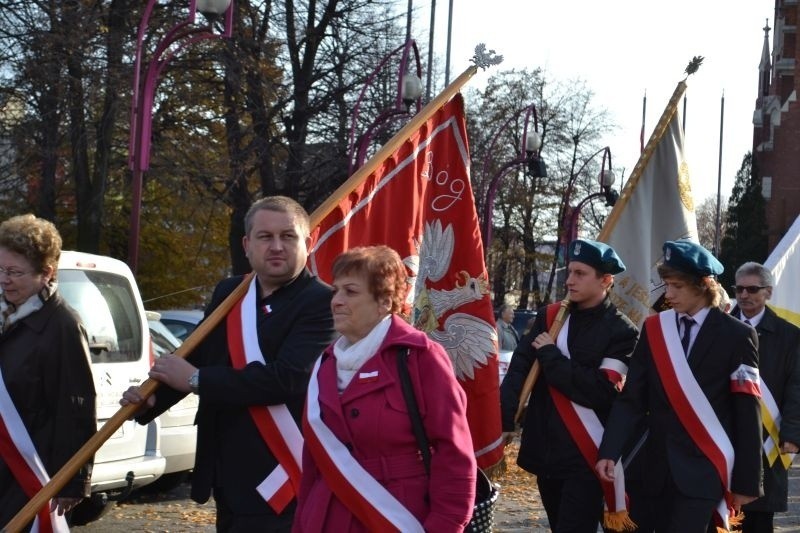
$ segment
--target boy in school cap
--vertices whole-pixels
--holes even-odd
[[[705,532],[712,517],[718,527],[728,530],[733,512],[761,494],[761,421],[760,416],[757,338],[753,330],[717,308],[720,297],[715,277],[723,272],[723,266],[706,248],[689,240],[666,241],[663,246],[664,260],[657,268],[666,288],[665,297],[672,308],[647,318],[633,356],[624,389],[612,408],[599,450],[596,471],[602,480],[613,479],[615,464],[632,431],[646,416],[649,429],[646,452],[645,486],[650,487],[648,507],[653,510],[653,522],[668,531]]]
[[[609,246],[601,242],[584,239],[576,239],[569,244],[569,255],[570,261],[576,261],[581,262],[593,267],[599,272],[612,275],[620,273],[624,271],[626,267],[615,251]]]
[[[629,359],[638,338],[638,329],[614,305],[608,295],[614,275],[624,271],[625,266],[615,251],[607,244],[585,239],[571,241],[567,251],[569,262],[566,284],[569,296],[569,315],[555,339],[549,334],[559,303],[539,309],[534,325],[518,344],[501,387],[501,404],[504,436],[509,440],[514,434],[516,413],[523,385],[535,361],[540,365],[541,373],[533,388],[522,425],[523,429],[517,463],[522,469],[537,475],[537,485],[552,531],[596,532],[603,513],[604,491],[593,470],[597,448],[590,449],[578,445],[588,426],[594,428],[603,423],[624,379]],[[606,525],[612,525],[611,519],[623,524],[627,516],[624,499],[612,502],[606,497],[609,511],[605,516]],[[585,408],[585,416],[578,421],[577,410]]]
[[[724,272],[724,267],[711,252],[699,244],[685,239],[684,240],[666,241],[663,246],[664,259],[663,264],[677,271],[695,275],[700,277],[711,276],[718,276]]]

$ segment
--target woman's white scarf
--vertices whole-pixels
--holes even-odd
[[[46,301],[54,294],[57,288],[57,282],[53,280],[49,284],[44,286],[39,292],[31,296],[24,302],[19,307],[6,301],[1,287],[0,290],[0,331],[4,332],[8,330],[13,324],[22,319],[41,309]]]
[[[391,324],[391,313],[385,317],[363,338],[352,344],[342,335],[335,343],[333,349],[337,364],[337,387],[340,394],[346,388],[356,373],[366,361],[373,357],[383,342]]]

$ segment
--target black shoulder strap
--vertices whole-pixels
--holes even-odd
[[[407,364],[408,353],[409,351],[407,347],[400,347],[397,355],[398,371],[401,387],[405,400],[411,421],[412,427],[426,472],[430,475],[430,467],[431,453],[428,439],[425,433],[420,413],[414,392]]]

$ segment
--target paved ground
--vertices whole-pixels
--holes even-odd
[[[138,494],[129,501],[118,504],[101,519],[86,526],[72,528],[73,533],[129,533],[136,532],[159,533],[194,532],[214,532],[214,504],[199,505],[188,499],[188,485],[184,484],[172,491],[156,495]],[[539,500],[534,477],[517,468],[511,460],[504,475],[498,477],[497,481],[502,487],[495,517],[495,532],[516,533],[548,530],[546,516]],[[800,532],[800,467],[795,466],[790,472],[790,485],[789,512],[776,515],[776,531],[783,533]],[[516,447],[512,446],[508,451],[508,458],[516,457]]]

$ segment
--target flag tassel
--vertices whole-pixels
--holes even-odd
[[[627,510],[613,511],[604,511],[603,525],[605,529],[615,531],[622,532],[635,531],[638,527],[636,523],[631,519]]]

